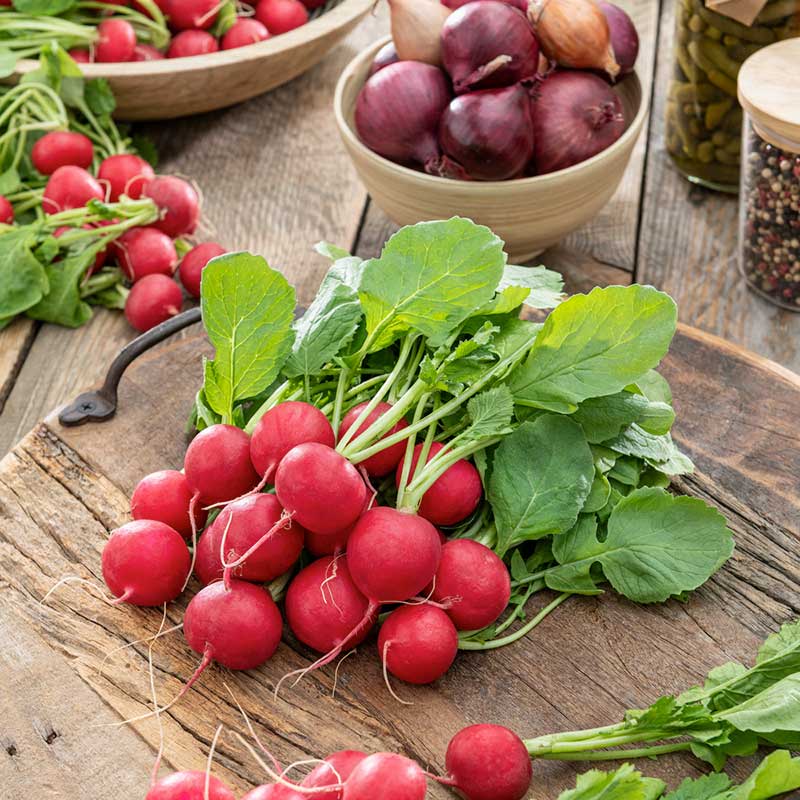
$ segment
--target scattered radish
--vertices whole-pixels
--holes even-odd
[[[35,142],[31,151],[31,160],[36,170],[44,175],[52,175],[59,167],[71,165],[85,169],[92,164],[94,149],[91,141],[85,134],[68,131],[50,131]]]
[[[12,224],[14,220],[14,210],[12,205],[8,199],[4,196],[0,194],[0,223],[8,224]]]
[[[109,186],[108,199],[115,203],[123,194],[133,199],[139,199],[147,183],[155,177],[155,173],[149,163],[134,154],[119,154],[107,157],[99,166],[97,177],[101,183],[105,183]]]
[[[265,784],[255,788],[243,796],[242,800],[306,800],[307,796],[298,792],[283,784]],[[314,795],[315,798],[319,796]]]
[[[113,531],[104,548],[102,555],[102,569],[104,580],[119,602],[125,602],[139,606],[159,606],[176,598],[181,592],[190,568],[190,556],[185,542],[178,532],[164,523],[152,520],[135,520]]]
[[[259,0],[255,13],[256,19],[262,23],[272,35],[280,35],[308,23],[308,11],[300,0]]]
[[[173,528],[186,539],[191,538],[192,528],[189,511],[192,494],[185,476],[177,470],[162,470],[150,474],[141,479],[134,490],[131,500],[131,512],[134,519],[147,519],[159,521]],[[200,528],[205,524],[206,512],[198,507],[195,511],[195,525]]]
[[[310,531],[306,531],[305,544],[306,549],[313,555],[317,557],[336,554],[345,551],[349,536],[354,526],[350,526],[342,531],[333,534],[321,535]]]
[[[342,750],[329,755],[322,763],[318,765],[306,776],[301,785],[306,788],[318,788],[330,786],[336,786],[347,781],[354,770],[367,756],[364,752],[353,750]],[[329,792],[312,794],[313,800],[341,800],[343,788],[335,788]]]
[[[69,56],[77,63],[91,63],[92,59],[90,51],[86,49],[76,48],[68,51]],[[4,5],[1,1],[0,5]],[[10,5],[9,1],[8,5]]]
[[[226,787],[224,783],[214,776],[207,776],[205,772],[197,771],[175,772],[159,780],[151,787],[144,800],[235,800],[235,795]],[[208,781],[208,793],[204,790]]]
[[[96,61],[101,63],[126,62],[133,60],[136,43],[136,32],[132,25],[124,19],[113,18],[104,20],[98,25],[98,32],[99,38],[95,46],[94,55]]]
[[[256,43],[270,38],[270,33],[264,25],[256,19],[244,17],[239,17],[227,32],[223,36],[221,42],[221,49],[226,50],[241,47]]]
[[[174,244],[171,238],[155,227],[137,227],[126,231],[115,243],[115,249],[120,266],[128,278],[134,283],[148,275],[161,275],[172,276],[176,268],[178,259]]]
[[[56,169],[50,177],[43,192],[42,207],[46,214],[54,214],[59,212],[84,206],[93,199],[103,200],[105,196],[102,186],[91,174],[81,167],[70,165],[65,165]]]
[[[192,29],[206,29],[211,27],[217,18],[219,6],[218,0],[166,0],[166,14],[173,29],[181,31]]]
[[[341,800],[418,800],[424,800],[427,789],[426,773],[413,761],[403,756],[387,753],[378,753],[366,757],[355,768],[344,785]]]
[[[179,313],[183,299],[180,287],[170,278],[161,274],[151,274],[144,277],[132,287],[125,304],[124,313],[131,326],[140,332],[145,332]]]
[[[194,29],[187,29],[180,32],[173,37],[167,50],[167,58],[177,58],[198,56],[219,51],[219,45],[213,35],[206,30]]]
[[[195,298],[200,298],[201,276],[202,271],[210,260],[216,256],[223,255],[226,251],[217,243],[210,242],[197,245],[187,252],[183,257],[180,263],[179,272],[181,282],[188,293]]]
[[[162,212],[161,219],[153,224],[172,238],[193,233],[197,225],[200,212],[199,199],[195,190],[189,183],[175,176],[158,176],[145,186],[144,195],[151,198]]]
[[[360,462],[370,476],[381,477],[390,473],[397,465],[403,456],[406,446],[406,442],[399,442]],[[376,406],[350,437],[351,442],[370,427],[372,423],[391,410],[392,406],[388,403],[380,402]],[[353,407],[345,415],[339,427],[338,436],[339,441],[349,431],[356,422],[367,403],[363,402]],[[408,423],[401,418],[382,438],[390,436],[408,427]]]

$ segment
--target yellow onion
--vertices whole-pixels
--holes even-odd
[[[391,16],[391,33],[399,59],[418,61],[437,66],[441,64],[441,48],[440,35],[444,22],[452,11],[437,0],[389,0]]]
[[[548,58],[565,67],[579,69],[603,69],[614,79],[621,69],[616,61],[612,47],[608,22],[596,0],[531,0],[528,10],[528,16],[534,27],[541,49]]]

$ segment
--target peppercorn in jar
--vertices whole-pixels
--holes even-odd
[[[740,265],[749,286],[772,301],[791,310],[800,311],[800,38],[771,45],[749,59],[740,71],[738,93],[744,112],[742,173],[740,207]]]

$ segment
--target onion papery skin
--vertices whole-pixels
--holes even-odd
[[[449,9],[436,0],[389,0],[392,38],[400,60],[419,61],[437,66],[441,65],[441,30],[450,13]]]
[[[536,74],[539,62],[539,45],[528,21],[520,10],[498,0],[475,0],[452,12],[443,25],[441,39],[441,54],[443,66],[452,79],[456,95],[473,90],[508,86]]]
[[[631,73],[634,69],[638,55],[640,43],[636,28],[628,14],[622,9],[612,3],[600,0],[599,5],[609,25],[610,40],[615,59],[620,69],[619,75],[625,75]]]

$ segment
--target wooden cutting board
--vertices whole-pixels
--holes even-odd
[[[525,736],[616,722],[625,709],[648,704],[664,692],[680,692],[727,658],[751,660],[760,639],[800,612],[800,378],[772,363],[691,328],[681,328],[663,370],[673,387],[678,415],[676,438],[698,465],[696,474],[678,482],[675,489],[702,497],[722,509],[736,535],[737,552],[727,566],[687,602],[641,607],[612,595],[569,599],[524,641],[492,653],[462,653],[446,678],[430,688],[395,687],[412,706],[401,706],[386,692],[372,638],[340,667],[335,698],[333,666],[319,671],[273,701],[271,690],[278,677],[309,662],[311,655],[287,634],[275,657],[260,670],[235,674],[214,666],[203,676],[196,688],[164,715],[165,768],[201,770],[217,723],[244,733],[243,724],[223,685],[228,684],[253,720],[262,739],[282,762],[323,756],[337,749],[394,750],[414,757],[431,770],[441,770],[447,740],[465,724],[486,720],[506,724]],[[41,423],[0,463],[0,792],[1,800],[142,800],[159,740],[155,719],[119,726],[119,721],[149,711],[149,686],[146,645],[111,653],[117,647],[157,631],[160,611],[109,606],[82,585],[64,585],[43,607],[38,600],[64,575],[79,575],[101,586],[100,553],[109,531],[128,520],[128,497],[138,479],[148,471],[180,466],[185,448],[184,421],[201,375],[200,356],[209,347],[198,334],[140,358],[122,379],[119,414],[110,422],[69,429],[60,427],[54,414]],[[171,700],[199,661],[177,631],[159,640],[155,649],[155,680],[160,702]],[[213,770],[241,793],[265,777],[233,736],[222,737]],[[533,799],[551,800],[589,765],[542,762],[534,766]],[[639,765],[645,772],[671,781],[703,771],[691,757],[677,755]],[[179,624],[186,602],[184,597],[169,608],[167,625]],[[737,776],[745,775],[754,762],[739,759],[728,768]],[[430,798],[451,796],[431,783]]]

